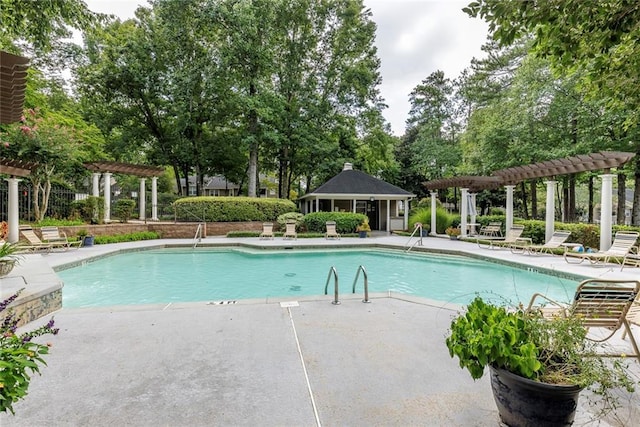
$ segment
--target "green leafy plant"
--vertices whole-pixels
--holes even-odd
[[[114,209],[114,214],[119,218],[120,222],[125,223],[131,218],[136,205],[136,201],[131,199],[121,199],[116,202]]]
[[[467,307],[466,311],[453,319],[450,328],[450,333],[445,342],[451,357],[457,357],[461,368],[468,370],[474,380],[481,378],[485,367],[491,366],[503,369],[528,379],[552,384],[575,385],[591,389],[605,398],[605,412],[615,406],[615,399],[609,390],[620,387],[632,392],[635,384],[628,374],[620,360],[606,361],[596,355],[595,343],[586,339],[587,331],[578,316],[544,319],[539,311],[526,312],[521,308],[512,310],[486,302],[479,295]]]
[[[367,233],[371,231],[371,229],[368,218],[365,217],[365,218],[360,225],[357,226],[356,231],[357,232],[367,232]]]
[[[30,380],[30,374],[40,373],[40,365],[47,365],[42,356],[48,354],[50,344],[40,344],[32,341],[32,339],[43,335],[51,334],[55,335],[59,332],[54,326],[53,317],[47,324],[29,332],[25,332],[20,334],[16,333],[19,320],[12,309],[6,309],[18,297],[22,289],[0,303],[0,362],[0,411],[4,412],[9,411],[14,414],[13,404],[26,396]]]
[[[8,260],[19,261],[21,258],[21,256],[17,254],[20,252],[21,248],[17,243],[10,243],[6,242],[1,244],[0,245],[0,260]]]

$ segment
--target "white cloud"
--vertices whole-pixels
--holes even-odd
[[[408,97],[411,90],[425,78],[437,70],[442,70],[448,78],[455,79],[470,63],[471,59],[482,55],[480,48],[486,41],[487,24],[480,20],[468,17],[461,9],[471,1],[449,0],[364,0],[364,5],[372,10],[373,18],[377,25],[376,42],[381,65],[382,84],[380,90],[389,107],[384,113],[395,135],[403,135],[405,128],[405,122],[410,107]],[[113,14],[123,19],[133,18],[136,8],[140,5],[149,6],[145,0],[86,0],[89,9],[98,12]]]

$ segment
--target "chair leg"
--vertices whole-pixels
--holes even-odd
[[[625,326],[625,333],[628,333],[633,348],[635,352],[634,356],[637,360],[640,364],[640,351],[634,337],[629,323],[628,320],[624,319],[623,321]],[[624,338],[624,333],[623,335],[623,340]]]

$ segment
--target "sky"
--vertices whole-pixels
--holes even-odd
[[[480,19],[467,16],[461,9],[471,1],[447,0],[364,0],[365,6],[371,9],[374,21],[377,25],[376,44],[381,62],[380,70],[382,78],[380,92],[388,107],[384,112],[384,116],[391,126],[393,133],[398,136],[404,134],[406,121],[410,107],[409,94],[421,81],[437,70],[442,70],[447,78],[454,79],[471,64],[471,59],[483,57],[480,47],[486,42],[488,25]],[[147,5],[146,0],[84,0],[91,11],[114,14],[122,19],[132,18],[138,5]]]

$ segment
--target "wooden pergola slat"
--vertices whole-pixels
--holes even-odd
[[[88,162],[84,164],[86,168],[94,172],[98,172],[103,173],[107,172],[112,173],[119,173],[143,177],[156,177],[161,175],[165,170],[161,167],[146,165],[141,165],[108,161],[99,161],[97,162]]]

